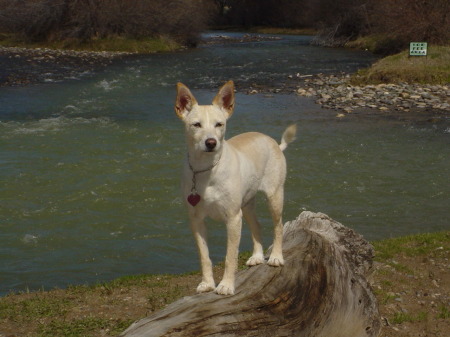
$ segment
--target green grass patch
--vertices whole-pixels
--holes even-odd
[[[396,296],[391,294],[385,294],[382,299],[380,303],[384,305],[390,302],[391,301],[396,298]]]
[[[10,319],[19,323],[23,322],[36,320],[43,317],[64,316],[71,306],[69,299],[57,299],[49,297],[42,298],[37,296],[17,301],[7,301],[7,298],[0,298],[0,319]]]
[[[349,48],[352,48],[366,50],[373,52],[376,52],[379,44],[380,44],[380,40],[384,40],[384,37],[380,35],[372,34],[373,35],[368,35],[360,37],[355,40],[349,41],[345,46]]]
[[[138,38],[129,38],[118,36],[113,36],[105,38],[93,39],[85,41],[74,39],[68,39],[60,41],[38,42],[40,43],[26,41],[18,36],[0,33],[0,45],[7,47],[43,48],[68,50],[87,51],[93,51],[98,52],[102,51],[115,52],[124,52],[148,54],[150,53],[174,51],[182,48],[182,46],[171,38],[165,36]]]
[[[358,71],[351,79],[352,84],[357,85],[406,82],[407,83],[432,84],[440,84],[442,85],[450,83],[450,46],[443,46],[429,45],[428,50],[428,56],[409,57],[409,49],[400,53],[386,57],[376,62],[369,68]]]
[[[421,322],[426,320],[427,318],[427,313],[425,312],[420,312],[416,314],[405,313],[403,312],[397,312],[399,313],[395,313],[394,317],[392,319],[392,323],[399,324],[406,322]]]
[[[380,241],[376,241],[372,243],[376,252],[376,261],[385,262],[388,260],[401,253],[411,257],[425,255],[437,250],[441,247],[444,251],[450,249],[450,231],[443,231],[445,232],[428,233],[406,236],[405,237],[393,238]]]
[[[448,307],[444,305],[441,305],[439,308],[439,312],[437,317],[441,319],[449,319],[450,317],[450,311]]]
[[[104,331],[109,336],[114,336],[118,335],[126,329],[134,321],[130,320],[113,320],[95,317],[86,317],[78,320],[66,322],[62,320],[54,320],[49,323],[40,325],[38,331],[38,336],[41,337],[67,336],[74,337],[82,337],[89,336],[100,331]]]
[[[181,48],[181,46],[173,40],[167,37],[161,36],[154,38],[149,38],[135,39],[118,37],[90,40],[84,43],[80,43],[78,48],[85,50],[98,51],[132,52],[133,53],[146,53],[165,52],[177,50]]]

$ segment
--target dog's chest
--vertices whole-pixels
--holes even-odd
[[[207,174],[203,177],[198,177],[196,180],[196,184],[195,189],[200,197],[200,201],[194,208],[207,216],[216,220],[225,220],[230,212],[235,211],[237,207],[239,209],[242,201],[240,191],[235,190],[236,188],[236,182],[233,183],[226,179],[219,179],[215,176],[207,175]],[[185,196],[186,198],[192,193],[190,183],[185,186]]]

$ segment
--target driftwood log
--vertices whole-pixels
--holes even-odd
[[[214,293],[199,294],[181,299],[159,312],[133,323],[122,335],[128,337],[172,336],[194,337],[205,336],[238,336],[279,337],[283,336],[308,337],[377,337],[380,331],[380,319],[376,300],[366,279],[372,265],[373,247],[358,234],[322,213],[302,212],[296,220],[286,223],[284,227],[283,248],[285,263],[284,267],[276,268],[263,264],[239,272],[236,279],[236,294],[232,296],[221,296]]]

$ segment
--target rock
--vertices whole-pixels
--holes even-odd
[[[344,107],[343,109],[346,113],[350,113],[354,111],[353,110],[351,107]]]
[[[353,96],[359,98],[363,96],[365,94],[361,91],[357,90],[358,91],[353,92]]]
[[[302,96],[306,96],[308,92],[306,89],[300,88],[297,90],[297,94],[298,94]]]
[[[405,99],[410,97],[410,94],[406,92],[401,92],[400,95],[400,97],[405,98]]]
[[[332,96],[328,94],[322,93],[321,96],[322,98],[325,102],[332,98]]]

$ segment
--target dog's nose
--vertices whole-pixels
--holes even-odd
[[[216,147],[217,143],[217,141],[213,138],[208,138],[205,142],[206,147],[208,150],[212,150]]]

